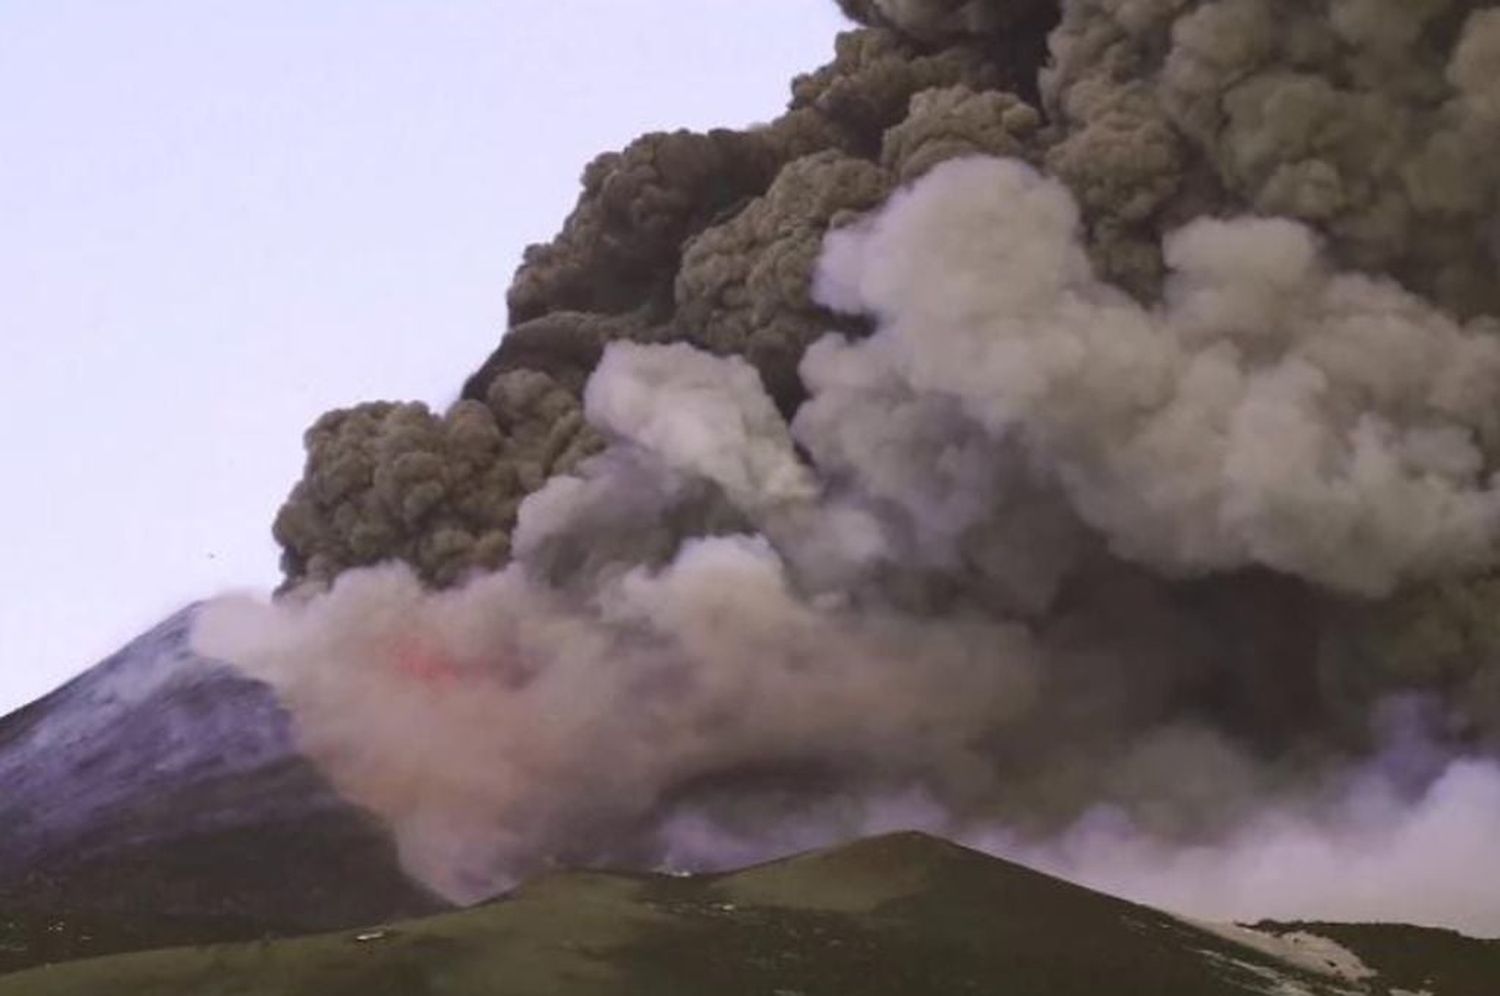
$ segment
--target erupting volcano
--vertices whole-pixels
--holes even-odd
[[[794,80],[786,112],[748,131],[652,133],[587,165],[578,204],[553,242],[530,247],[509,291],[510,326],[449,409],[378,401],[326,414],[306,433],[307,467],[274,522],[287,578],[275,597],[221,597],[195,616],[193,649],[273,688],[299,748],[341,796],[385,821],[409,875],[456,903],[484,900],[554,865],[689,871],[722,869],[888,830],[919,829],[1138,900],[1205,917],[1404,920],[1500,934],[1500,892],[1479,873],[1500,858],[1500,104],[1500,8],[1458,0],[840,0],[853,21],[828,64]]]

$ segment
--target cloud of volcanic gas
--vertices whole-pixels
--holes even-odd
[[[1027,849],[1079,838],[1102,805],[1123,814],[1153,855],[1238,837],[1272,805],[1367,772],[1307,730],[1294,737],[1316,760],[1285,758],[1237,693],[1277,679],[1274,664],[1251,656],[1240,676],[1223,659],[1257,619],[1216,618],[1175,576],[1263,565],[1358,591],[1382,590],[1404,574],[1482,564],[1489,505],[1483,446],[1486,341],[1391,288],[1328,271],[1300,228],[1230,221],[1173,238],[1200,248],[1154,312],[1096,280],[1076,240],[1076,216],[1067,192],[1015,161],[975,159],[940,167],[865,223],[829,237],[817,289],[830,306],[872,309],[880,325],[863,343],[826,339],[805,360],[811,397],[790,429],[746,362],[681,345],[611,345],[584,392],[584,414],[608,446],[522,503],[509,566],[440,592],[399,564],[343,572],[328,590],[293,592],[274,604],[224,599],[201,613],[196,646],[276,685],[296,716],[303,746],[343,791],[391,821],[408,868],[453,899],[480,899],[549,862],[711,866],[907,822]],[[1294,458],[1287,466],[1233,450],[1267,443],[1234,423],[1258,404],[1281,405]],[[1321,370],[1323,388],[1292,404],[1278,380]],[[1371,295],[1396,316],[1362,339]],[[1214,392],[1194,384],[1207,361]]]
[[[930,409],[940,403],[968,425],[937,435],[960,439],[977,431],[992,442],[966,451],[991,465],[975,475],[1026,474],[1051,487],[1122,556],[1180,576],[1258,564],[1328,586],[1378,596],[1402,580],[1490,566],[1500,510],[1490,458],[1500,441],[1500,337],[1492,320],[1461,324],[1389,281],[1334,270],[1321,258],[1316,234],[1292,221],[1255,218],[1198,220],[1167,235],[1163,254],[1168,266],[1160,306],[1146,307],[1096,277],[1082,244],[1079,213],[1066,187],[1015,161],[970,158],[941,165],[865,223],[830,235],[815,292],[830,307],[876,315],[878,332],[853,346],[834,337],[815,344],[803,363],[812,398],[797,416],[798,436],[818,463],[836,461],[854,487],[877,480],[882,493],[920,517],[930,508],[921,454],[931,443],[888,428],[876,447],[870,434],[890,425],[880,412],[894,403]]]
[[[1250,922],[1262,919],[1289,921],[1400,922],[1453,928],[1488,937],[1500,937],[1500,916],[1492,884],[1474,871],[1495,861],[1494,827],[1500,823],[1500,766],[1470,760],[1453,762],[1419,795],[1404,794],[1374,771],[1345,780],[1331,798],[1266,804],[1224,836],[1188,846],[1145,833],[1106,807],[1093,812],[1064,834],[1043,844],[1019,842],[979,830],[967,843],[1113,894],[1215,920]]]
[[[390,820],[409,869],[456,901],[482,899],[549,861],[653,863],[661,847],[655,833],[665,814],[715,790],[765,796],[759,819],[768,823],[830,787],[852,793],[920,782],[975,793],[987,778],[981,738],[1025,709],[1034,692],[1034,649],[1022,628],[989,620],[955,620],[941,626],[895,613],[859,613],[810,605],[797,598],[783,563],[763,539],[732,536],[687,541],[669,566],[626,570],[579,597],[534,582],[519,564],[450,592],[429,594],[404,566],[365,569],[342,576],[328,593],[302,604],[223,601],[204,611],[196,642],[277,686],[298,720],[303,746],[342,791]]]
[[[718,867],[898,825],[937,830],[1193,913],[1424,919],[1500,933],[1500,900],[1475,892],[1463,869],[1496,857],[1500,735],[1500,296],[1495,295],[1499,20],[1493,7],[1456,0],[921,0],[840,0],[864,26],[840,36],[832,62],[794,82],[788,112],[748,132],[650,134],[586,167],[578,205],[553,243],[530,248],[510,293],[512,327],[448,412],[378,403],[328,415],[308,434],[308,469],[276,521],[289,583],[275,600],[223,599],[201,613],[196,644],[275,685],[294,714],[304,747],[346,794],[389,820],[412,872],[456,899],[477,899],[550,862]]]

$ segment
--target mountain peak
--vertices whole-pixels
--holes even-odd
[[[393,844],[372,816],[340,799],[320,773],[297,752],[290,718],[269,687],[192,651],[187,640],[197,606],[188,605],[60,689],[0,720],[0,900],[6,905],[70,915],[115,915],[223,920],[262,929],[327,927],[437,909],[440,905],[399,871]]]

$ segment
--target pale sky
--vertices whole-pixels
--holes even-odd
[[[279,579],[269,523],[302,465],[301,432],[324,409],[376,398],[421,399],[441,408],[493,347],[504,324],[504,292],[524,244],[549,238],[572,205],[583,163],[651,128],[739,126],[773,117],[784,106],[790,77],[827,61],[842,18],[827,0],[0,0],[0,523],[0,714],[45,692],[188,601],[231,588],[269,588]]]

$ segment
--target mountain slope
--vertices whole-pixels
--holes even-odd
[[[210,923],[229,937],[332,928],[385,917],[433,912],[442,905],[401,874],[390,838],[370,816],[341,800],[293,745],[288,718],[267,687],[192,653],[187,642],[193,608],[171,617],[77,679],[0,721],[0,908],[64,924],[53,933],[67,934],[73,921],[94,923],[93,934],[109,934],[103,923],[122,917],[138,929],[142,918],[191,925],[199,934]]]
[[[1348,950],[1306,933],[1289,938],[1195,925],[921,835],[897,834],[725,875],[681,878],[576,872],[548,876],[493,904],[385,928],[277,942],[152,952],[37,969],[0,978],[0,996],[92,996],[96,994],[401,994],[594,996],[598,994],[744,994],[816,996],[907,994],[1015,993],[1030,996],[1196,996],[1397,994]],[[1464,979],[1500,979],[1500,944],[1461,939],[1441,956],[1464,964],[1456,975],[1438,962],[1420,968],[1430,996],[1494,996]],[[1411,941],[1435,933],[1393,927],[1390,937],[1361,934],[1360,955],[1400,958]]]

